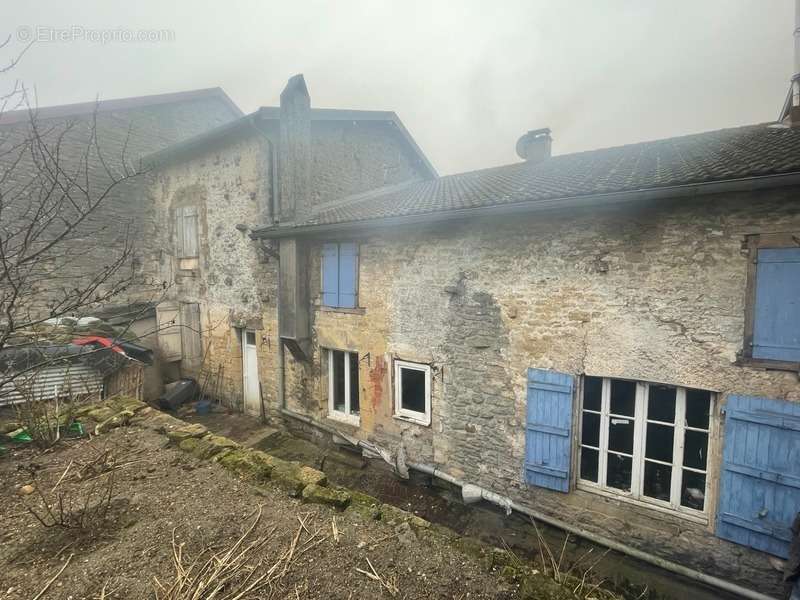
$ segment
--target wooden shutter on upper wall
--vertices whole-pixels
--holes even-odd
[[[717,525],[717,535],[722,538],[782,557],[787,557],[791,536],[790,526],[800,508],[800,403],[745,396],[730,396],[725,407],[725,434]]]
[[[548,370],[530,368],[528,374],[525,472],[526,483],[563,492],[569,492],[571,453],[571,432],[573,401],[574,378],[569,374]]]
[[[196,206],[186,206],[175,208],[176,220],[176,233],[177,245],[176,252],[178,258],[194,258],[199,256],[198,233],[198,211]]]
[[[182,337],[180,325],[180,312],[178,306],[174,304],[165,303],[157,306],[156,311],[157,315],[158,337],[158,341],[162,356],[165,361],[176,361],[181,359],[182,355]]]
[[[198,358],[202,356],[202,346],[201,329],[200,308],[198,303],[181,303],[181,328],[182,358],[187,359],[194,358]]]
[[[358,262],[358,246],[354,243],[341,243],[339,246],[339,296],[338,307],[355,308],[357,304]]]
[[[337,307],[339,300],[339,245],[335,243],[327,243],[323,245],[322,254],[322,301],[323,305],[331,307]]]
[[[760,248],[757,253],[755,301],[753,317],[753,341],[752,354],[753,358],[794,362],[800,362],[800,248]]]

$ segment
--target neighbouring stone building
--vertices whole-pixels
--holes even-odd
[[[69,300],[77,299],[84,312],[125,324],[135,317],[131,329],[144,343],[155,346],[155,305],[162,294],[162,284],[154,278],[159,249],[151,243],[161,225],[151,207],[142,200],[149,179],[141,172],[141,157],[241,117],[242,112],[219,87],[210,89],[0,112],[0,152],[3,242],[13,244],[24,235],[35,209],[42,209],[36,226],[43,229],[34,244],[58,234],[62,216],[79,224],[57,244],[57,251],[36,263],[51,274],[32,290],[21,289],[26,305],[13,308],[3,302],[2,314],[16,323],[27,322],[28,313],[37,314],[69,314]],[[157,368],[149,368],[145,383],[147,396],[159,395],[162,380]],[[85,299],[62,291],[63,285],[87,292]],[[106,278],[101,274],[118,262],[122,266]],[[57,192],[64,189],[70,196],[69,203]],[[78,221],[77,210],[87,211],[84,219]],[[138,173],[116,185],[112,179],[120,179]],[[59,209],[58,219],[46,216]]]
[[[381,111],[311,109],[302,77],[294,79],[288,98],[282,97],[282,107],[264,107],[249,115],[150,156],[145,160],[155,168],[146,202],[162,224],[151,243],[160,250],[154,266],[159,281],[169,282],[168,292],[158,307],[160,347],[175,375],[214,378],[224,403],[255,415],[278,416],[278,292],[277,247],[252,241],[251,227],[309,213],[314,208],[335,203],[337,199],[380,187],[435,178],[436,172],[394,113]]]
[[[18,160],[13,169],[13,176],[22,186],[38,175],[27,147],[20,142],[30,138],[34,127],[53,153],[60,152],[59,166],[67,174],[81,173],[87,156],[92,195],[99,195],[108,182],[101,158],[116,175],[122,175],[125,162],[129,168],[136,169],[143,156],[217,127],[243,114],[220,87],[176,93],[145,96],[13,111],[0,114],[0,145],[4,165]],[[138,200],[147,184],[145,176],[137,176],[115,190],[83,225],[84,236],[75,235],[67,242],[81,257],[74,264],[75,276],[99,271],[109,260],[108,256],[127,234],[137,241],[151,238],[158,223],[147,206]],[[139,269],[151,262],[150,254],[154,249],[142,244],[137,250],[135,262]]]

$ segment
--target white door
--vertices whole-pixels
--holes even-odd
[[[257,355],[256,336],[255,332],[250,330],[244,330],[242,339],[244,406],[245,412],[256,416],[261,416],[261,411],[260,384],[259,380]]]

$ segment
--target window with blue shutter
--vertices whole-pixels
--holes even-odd
[[[571,452],[571,433],[574,379],[571,375],[554,371],[530,368],[528,374],[525,468],[525,479],[528,484],[564,492],[569,491]]]
[[[753,324],[753,358],[796,362],[800,362],[800,248],[764,248],[758,250],[757,259],[754,315]]]
[[[353,308],[357,307],[358,277],[358,246],[354,243],[325,243],[322,249],[322,304],[328,307]]]
[[[800,403],[745,396],[730,396],[725,409],[725,437],[721,478],[717,531],[718,537],[786,558],[791,538],[790,526],[800,508]]]

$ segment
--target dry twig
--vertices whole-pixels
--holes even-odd
[[[46,584],[42,590],[34,596],[32,600],[37,600],[43,596],[47,591],[50,587],[63,572],[69,564],[74,554],[70,554],[61,568]]]

